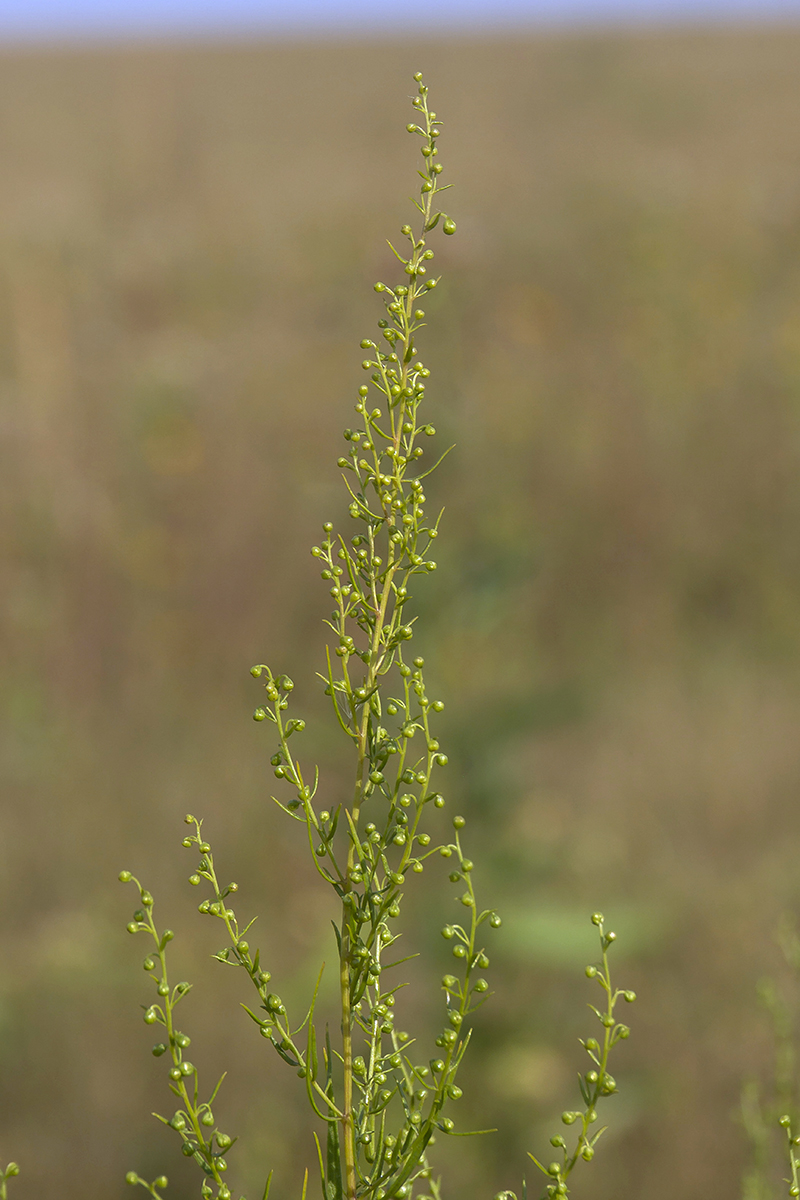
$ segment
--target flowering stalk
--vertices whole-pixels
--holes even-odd
[[[437,567],[431,555],[442,517],[426,515],[426,481],[443,456],[424,470],[425,445],[436,429],[421,415],[431,372],[418,355],[426,314],[423,304],[440,280],[429,272],[435,252],[427,243],[437,230],[452,236],[456,223],[438,207],[443,167],[437,149],[443,124],[429,106],[427,89],[418,73],[409,133],[421,139],[416,226],[402,225],[402,251],[389,244],[402,269],[400,282],[374,284],[384,308],[376,336],[361,340],[367,382],[359,388],[355,406],[358,428],[343,431],[348,453],[339,457],[354,531],[344,535],[326,521],[321,542],[312,548],[333,605],[326,623],[333,635],[320,678],[353,757],[352,790],[327,809],[317,808],[318,772],[303,763],[295,748],[306,722],[289,713],[293,680],[261,663],[250,669],[266,693],[253,718],[270,726],[276,739],[271,760],[275,776],[290,791],[272,799],[303,830],[313,864],[336,898],[340,1038],[321,1037],[314,1022],[318,984],[300,1021],[290,1015],[249,937],[252,921],[241,924],[231,901],[238,885],[221,881],[201,820],[189,813],[183,845],[200,855],[189,883],[207,890],[198,911],[221,922],[226,940],[216,960],[245,970],[256,995],[247,1011],[262,1036],[301,1079],[318,1132],[314,1133],[323,1200],[440,1200],[440,1187],[428,1159],[437,1135],[463,1134],[450,1112],[462,1093],[456,1078],[470,1039],[470,1017],[487,997],[485,933],[501,924],[495,910],[478,906],[472,863],[462,844],[464,817],[452,818],[452,837],[436,841],[427,827],[431,813],[446,806],[437,778],[447,762],[434,726],[444,704],[427,693],[423,658],[412,651],[416,618],[410,615],[413,586]],[[126,870],[119,878],[137,884],[141,904],[127,928],[148,934],[154,946],[143,962],[159,999],[144,1010],[145,1023],[163,1026],[165,1039],[152,1048],[156,1057],[167,1056],[169,1085],[180,1105],[172,1118],[159,1117],[179,1134],[183,1152],[201,1168],[203,1200],[230,1200],[226,1157],[236,1139],[218,1131],[212,1108],[220,1085],[201,1103],[197,1069],[183,1057],[190,1039],[175,1026],[174,1011],[190,985],[169,985],[166,955],[172,933],[154,925],[152,895]],[[399,1026],[400,958],[391,962],[405,888],[433,858],[447,860],[463,918],[445,923],[442,933],[455,961],[441,981],[444,1009],[441,1028],[427,1054]],[[590,1083],[582,1138],[553,1185],[558,1190],[588,1141],[588,1110],[597,1100]],[[606,1058],[613,1041],[628,1034],[612,1020],[600,1059],[600,1089],[609,1092]],[[127,1180],[158,1198],[164,1177],[150,1184],[131,1171]],[[598,973],[613,1006],[605,952],[614,935],[604,935],[603,968]]]

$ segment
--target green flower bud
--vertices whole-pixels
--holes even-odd
[[[478,979],[474,985],[474,991],[481,993],[486,991],[488,988],[488,982],[484,979]]]
[[[495,929],[499,928],[502,924],[502,921],[500,917],[497,913],[492,913],[489,920],[490,926]]]
[[[463,828],[466,823],[464,816],[455,816],[453,819],[453,824],[454,828],[458,830]]]
[[[582,1148],[581,1154],[582,1158],[586,1161],[591,1161],[594,1156],[594,1150],[591,1146],[587,1145]]]
[[[191,1157],[195,1151],[195,1147],[192,1143],[184,1142],[182,1146],[182,1152],[185,1157]]]
[[[229,1135],[222,1133],[216,1133],[216,1139],[218,1144],[222,1150],[227,1150],[233,1141]]]
[[[267,718],[267,714],[266,710],[262,707],[259,707],[254,710],[253,715],[253,720],[260,722]]]
[[[201,1122],[204,1126],[209,1127],[213,1126],[215,1123],[214,1117],[212,1112],[206,1111],[201,1118]]]
[[[556,1162],[554,1162],[548,1165],[548,1172],[551,1176],[558,1177],[561,1171],[560,1164]]]
[[[455,221],[450,218],[446,218],[443,225],[443,230],[445,234],[450,235],[455,233],[457,227]]]
[[[129,933],[134,934],[138,932],[138,924],[132,921],[127,924],[126,928]]]
[[[566,1111],[561,1114],[562,1123],[566,1125],[571,1125],[579,1118],[580,1114],[576,1112]]]
[[[452,926],[448,924],[443,928],[441,932],[443,937],[448,940],[452,938],[455,934],[455,930]]]
[[[153,1046],[151,1052],[154,1057],[161,1057],[165,1053],[167,1048],[164,1043],[160,1043]]]
[[[154,1186],[160,1189],[165,1189],[168,1185],[168,1178],[163,1175],[157,1178],[154,1182]]]
[[[138,1175],[132,1171],[127,1173],[125,1179],[127,1184],[132,1185],[136,1185],[138,1182]]]
[[[119,872],[118,878],[120,882],[126,883],[130,881],[132,877],[131,872],[127,870],[123,870]]]
[[[627,1003],[633,1003],[636,999],[636,993],[632,991],[628,990],[623,992],[623,996]]]
[[[598,973],[598,968],[592,965],[588,965],[585,969],[585,974],[587,978],[595,978]]]
[[[604,919],[603,914],[599,912],[595,912],[591,918],[592,924],[599,927],[603,923]]]

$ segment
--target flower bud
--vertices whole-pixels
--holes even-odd
[[[455,221],[448,217],[445,219],[443,227],[444,234],[451,235],[455,233],[457,227]]]

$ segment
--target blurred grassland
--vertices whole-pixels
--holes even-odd
[[[0,1156],[24,1165],[13,1199],[105,1200],[125,1194],[124,1170],[169,1174],[174,1200],[196,1195],[197,1181],[149,1111],[172,1111],[138,1006],[150,997],[138,964],[147,947],[124,934],[131,897],[114,880],[124,865],[149,882],[161,922],[175,928],[174,973],[198,982],[182,1017],[204,1076],[231,1069],[216,1112],[241,1137],[230,1170],[252,1198],[274,1164],[278,1199],[295,1196],[312,1154],[301,1085],[255,1036],[238,1007],[245,981],[207,961],[218,935],[196,917],[180,818],[187,809],[204,816],[223,874],[239,880],[242,913],[260,911],[259,936],[279,989],[299,1010],[328,939],[330,911],[294,834],[271,803],[270,734],[248,720],[259,694],[246,670],[260,660],[293,674],[308,747],[332,801],[347,769],[313,676],[323,657],[326,596],[308,552],[324,518],[348,525],[335,459],[360,379],[358,341],[381,315],[370,285],[393,270],[386,240],[408,216],[416,145],[404,132],[413,70],[423,69],[446,124],[441,149],[459,234],[436,249],[446,281],[429,306],[430,412],[441,448],[456,443],[429,492],[445,509],[438,574],[419,588],[420,645],[442,699],[449,810],[465,813],[480,895],[506,918],[492,951],[493,998],[478,1024],[460,1128],[501,1127],[503,1134],[438,1145],[450,1173],[446,1196],[485,1197],[520,1183],[526,1149],[541,1151],[572,1095],[591,991],[581,969],[595,953],[588,913],[602,907],[618,932],[619,981],[638,990],[633,1039],[619,1048],[607,1143],[574,1193],[597,1200],[693,1200],[737,1196],[745,1150],[734,1117],[742,1077],[769,1061],[754,985],[778,961],[773,929],[800,899],[800,30],[473,39],[0,54],[0,529],[2,564],[0,891]],[[438,978],[449,962],[437,930],[455,911],[445,874],[431,869],[413,906],[411,975],[432,985],[400,1001],[409,1023],[436,1029]]]

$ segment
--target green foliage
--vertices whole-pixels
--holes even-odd
[[[313,1115],[323,1128],[315,1137],[323,1200],[439,1200],[441,1190],[428,1157],[438,1135],[457,1136],[472,1132],[457,1127],[458,1071],[471,1039],[470,1019],[487,997],[487,936],[502,923],[494,909],[478,905],[472,863],[462,842],[465,818],[452,817],[452,834],[442,839],[433,815],[446,805],[438,780],[448,761],[434,729],[444,704],[427,693],[423,658],[411,651],[416,619],[409,614],[415,580],[437,569],[431,555],[442,515],[428,516],[424,482],[444,455],[424,470],[425,443],[436,431],[420,414],[431,372],[419,358],[418,339],[427,315],[421,305],[440,280],[428,274],[434,255],[427,238],[438,229],[451,236],[457,225],[437,205],[442,167],[437,150],[442,123],[428,105],[427,89],[418,74],[414,120],[406,129],[422,141],[417,227],[402,225],[403,251],[391,247],[403,270],[402,283],[374,285],[385,306],[377,338],[362,339],[363,367],[371,382],[360,386],[355,406],[359,428],[345,430],[348,453],[339,458],[355,531],[345,536],[325,522],[322,541],[312,549],[333,604],[327,623],[334,637],[321,680],[354,761],[353,796],[328,810],[315,807],[320,774],[303,762],[295,746],[306,722],[289,714],[293,680],[262,663],[252,668],[266,695],[252,716],[272,729],[277,741],[270,761],[285,793],[273,800],[304,832],[315,869],[335,895],[341,913],[334,925],[337,950],[340,1039],[317,1028],[316,1007],[322,971],[305,1015],[290,1015],[249,937],[252,921],[241,924],[230,901],[238,885],[221,883],[201,820],[187,814],[191,830],[182,843],[200,855],[190,883],[207,889],[198,911],[223,923],[225,938],[216,960],[245,970],[258,998],[246,1010],[260,1033],[303,1082]],[[138,886],[140,903],[127,929],[148,935],[153,945],[143,964],[158,996],[144,1011],[144,1022],[165,1029],[152,1054],[167,1060],[169,1086],[179,1105],[172,1117],[157,1118],[177,1132],[183,1153],[199,1165],[203,1200],[230,1200],[226,1160],[237,1139],[219,1131],[213,1109],[222,1079],[204,1101],[196,1067],[184,1057],[191,1039],[175,1025],[175,1009],[191,988],[188,983],[169,984],[166,950],[174,934],[155,925],[152,895],[126,870],[119,877]],[[447,923],[441,931],[455,961],[442,980],[442,1029],[426,1052],[397,1024],[397,999],[404,982],[396,970],[408,959],[393,951],[405,888],[431,860],[446,859],[464,911],[463,923]],[[561,1135],[551,1140],[563,1153],[563,1162],[540,1168],[549,1178],[546,1195],[568,1195],[567,1179],[579,1158],[591,1159],[600,1133],[591,1134],[599,1101],[617,1091],[607,1065],[611,1048],[629,1033],[613,1014],[619,996],[632,1001],[633,993],[612,989],[607,955],[614,938],[597,914],[603,962],[586,970],[605,992],[605,1009],[592,1008],[604,1029],[602,1042],[589,1037],[582,1043],[594,1065],[580,1080],[584,1111],[563,1114],[566,1125],[580,1123],[572,1152]],[[158,1198],[167,1179],[148,1182],[132,1171],[127,1180]]]

